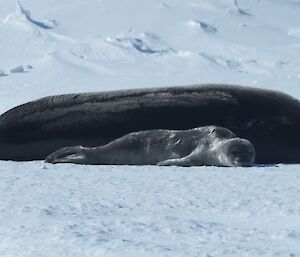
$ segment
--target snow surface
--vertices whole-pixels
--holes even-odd
[[[300,256],[300,165],[282,165],[262,167],[238,168],[197,167],[189,168],[155,167],[52,165],[41,162],[8,162],[0,161],[0,257],[71,256],[124,256],[193,256],[197,257],[234,256],[270,256],[295,257]],[[25,1],[1,0],[0,5],[0,113],[27,101],[54,94],[145,87],[207,83],[228,83],[249,85],[280,90],[300,98],[300,0],[294,0],[150,0],[63,0]]]

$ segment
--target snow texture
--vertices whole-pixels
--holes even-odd
[[[0,162],[0,257],[107,256],[137,256],[141,257],[156,256],[234,257],[253,256],[300,257],[300,180],[299,165],[281,165],[241,168],[196,167],[188,168],[138,166],[99,166],[53,165],[40,162]],[[227,83],[269,88],[283,91],[300,99],[300,2],[296,0],[264,0],[256,1],[234,0],[128,0],[124,1],[102,0],[50,0],[46,1],[26,0],[15,1],[3,0],[0,4],[0,113],[19,104],[49,95],[74,92],[100,91],[118,89],[208,83]]]

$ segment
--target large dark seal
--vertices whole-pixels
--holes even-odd
[[[201,85],[197,86],[130,90],[82,94],[73,94],[48,97],[22,105],[12,109],[0,116],[0,159],[11,160],[29,160],[42,159],[59,148],[72,145],[95,146],[103,145],[130,132],[155,129],[187,129],[210,125],[214,125],[228,128],[239,137],[248,139],[256,148],[256,163],[300,163],[300,105],[298,100],[288,95],[275,91],[236,86],[216,85]]]
[[[233,167],[238,166],[253,166],[255,158],[255,150],[252,144],[247,140],[238,138],[229,130],[225,128],[213,126],[208,126],[187,130],[150,130],[130,133],[103,146],[90,148],[78,146],[72,147],[67,147],[57,150],[46,158],[46,162],[55,163],[99,164],[126,165],[154,165],[197,166],[208,165]]]

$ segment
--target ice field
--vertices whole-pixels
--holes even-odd
[[[46,164],[41,161],[27,162],[0,161],[0,257],[51,257],[55,256],[106,257],[140,257],[165,256],[180,257],[229,257],[257,256],[300,257],[300,165],[273,165],[247,168],[124,166],[83,166],[68,164],[56,165]],[[85,92],[132,88],[184,85],[206,83],[228,83],[280,90],[300,99],[300,0],[257,0],[253,1],[237,0],[122,0],[40,0],[1,0],[0,8],[0,113],[25,102],[49,95],[76,92]]]

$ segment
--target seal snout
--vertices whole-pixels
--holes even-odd
[[[248,167],[252,166],[254,162],[253,158],[248,158],[236,157],[233,162],[234,165],[237,166]]]

